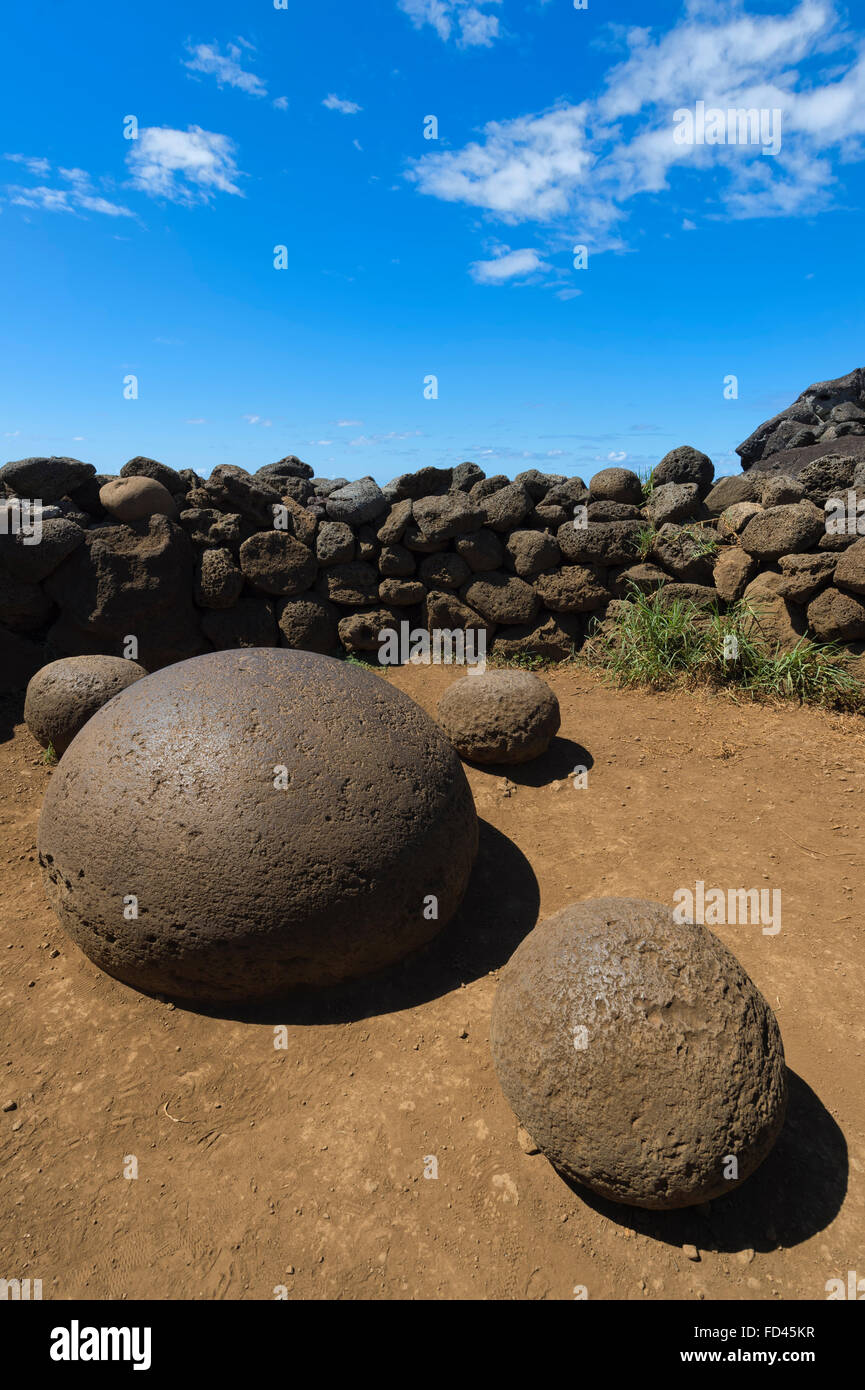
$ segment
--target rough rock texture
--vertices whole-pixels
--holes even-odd
[[[740,532],[740,543],[747,553],[762,561],[778,559],[781,555],[806,551],[818,542],[825,529],[825,516],[811,503],[806,501],[790,505],[773,507],[751,518]]]
[[[488,572],[474,578],[462,588],[461,595],[465,603],[491,622],[498,624],[519,624],[532,622],[540,608],[540,600],[532,587],[520,578],[495,572]]]
[[[857,641],[865,639],[865,603],[857,596],[829,586],[809,603],[807,609],[808,624],[817,638],[823,642],[844,641]]]
[[[78,732],[96,712],[112,698],[147,674],[143,667],[132,661],[101,655],[68,657],[45,665],[33,676],[27,687],[24,711],[24,719],[31,733],[43,747],[52,747],[59,757],[64,754]]]
[[[861,438],[865,433],[865,369],[858,368],[842,377],[813,384],[800,394],[790,407],[761,424],[737,449],[743,468],[777,468],[795,478],[815,458],[837,450],[836,440],[842,439],[857,447],[865,443]]]
[[[743,630],[750,639],[766,656],[773,657],[794,650],[802,641],[806,634],[806,623],[802,609],[784,595],[784,579],[780,576],[763,573],[746,586],[742,597],[749,611],[743,622]]]
[[[17,496],[48,503],[57,501],[95,476],[96,470],[92,465],[64,456],[36,457],[10,462],[0,468],[0,487],[6,487]]]
[[[668,452],[652,472],[652,480],[655,486],[671,483],[696,485],[700,497],[706,496],[711,489],[714,475],[714,465],[709,457],[691,446],[680,446]]]
[[[653,524],[660,526],[667,522],[681,522],[695,516],[699,509],[699,490],[696,483],[679,483],[669,482],[655,488],[646,502],[644,510],[646,515]]]
[[[540,575],[536,580],[534,586],[545,607],[555,613],[578,613],[596,610],[610,601],[612,594],[603,581],[603,574],[586,566],[567,566],[548,574]]]
[[[716,558],[713,570],[713,583],[721,599],[727,602],[734,602],[741,598],[747,586],[756,574],[758,562],[739,547],[731,546],[720,550]]]
[[[225,548],[209,548],[203,550],[196,565],[193,594],[194,601],[200,607],[208,609],[229,609],[236,603],[243,589],[244,574],[234,561],[231,551]]]
[[[86,534],[86,543],[71,553],[44,582],[44,592],[57,602],[62,616],[109,647],[106,654],[122,656],[124,639],[131,634],[138,640],[138,661],[150,671],[204,650],[192,601],[194,553],[187,534],[166,516],[155,515],[144,521],[98,528]],[[79,652],[58,651],[57,655],[75,655]]]
[[[628,504],[639,504],[642,499],[642,485],[637,474],[627,468],[611,467],[599,471],[589,481],[589,492],[593,498]]]
[[[327,515],[331,520],[344,522],[351,525],[358,525],[375,520],[388,510],[388,502],[381,490],[372,478],[368,477],[346,485],[329,494],[326,505]]]
[[[293,986],[322,986],[378,970],[423,944],[448,922],[463,897],[477,849],[477,820],[469,786],[454,750],[421,707],[374,675],[324,656],[280,649],[210,654],[175,666],[131,688],[91,719],[49,783],[39,828],[39,858],[49,899],[65,930],[100,967],[137,988],[187,1000],[241,1001],[277,995]],[[130,894],[137,899],[138,918],[124,916]]]
[[[258,533],[247,540],[240,546],[240,566],[244,576],[255,589],[271,595],[294,596],[307,590],[315,580],[318,567],[315,555],[304,545],[283,531],[270,530]]]
[[[440,726],[463,758],[483,764],[516,764],[530,761],[545,752],[560,727],[560,715],[558,702],[552,690],[541,678],[529,672],[517,670],[494,670],[465,676],[449,687],[437,704],[437,718]]]
[[[339,644],[338,624],[341,611],[334,605],[313,593],[307,593],[299,597],[286,599],[279,610],[278,623],[280,634],[280,644],[289,647],[329,655],[335,654]]]
[[[0,556],[9,574],[16,578],[32,583],[39,583],[50,575],[65,558],[85,541],[85,533],[81,526],[62,516],[43,521],[41,539],[36,543],[31,543],[21,535],[0,535]]]
[[[496,1073],[509,1104],[543,1153],[564,1174],[609,1199],[643,1208],[672,1209],[708,1201],[732,1190],[751,1175],[768,1154],[782,1127],[786,1102],[786,1068],[779,1029],[772,1010],[731,952],[705,926],[675,923],[669,906],[629,899],[600,899],[572,904],[539,925],[524,940],[501,973],[492,1012],[490,1042]],[[738,1179],[724,1177],[728,1155],[738,1158]]]

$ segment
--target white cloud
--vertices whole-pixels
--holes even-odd
[[[398,0],[399,9],[411,19],[415,27],[419,29],[426,25],[431,26],[445,43],[455,34],[458,47],[482,46],[489,47],[500,35],[500,22],[497,14],[490,12],[490,7],[499,5],[502,0]]]
[[[243,68],[239,60],[243,57],[242,48],[236,44],[229,43],[224,54],[216,44],[186,45],[191,58],[183,63],[188,70],[215,77],[219,87],[231,86],[258,98],[267,95],[267,84],[255,74]],[[253,45],[241,40],[244,48],[251,52],[255,51]]]
[[[506,247],[492,259],[473,263],[470,268],[471,276],[480,284],[499,284],[516,279],[521,279],[540,271],[546,271],[551,268],[541,257],[535,249],[528,248],[511,251]]]
[[[838,163],[865,159],[865,43],[851,36],[830,0],[799,0],[787,14],[747,14],[742,0],[688,0],[681,20],[663,34],[647,28],[619,28],[615,38],[627,57],[611,66],[600,93],[579,103],[558,102],[550,109],[490,123],[461,149],[431,152],[413,162],[406,175],[423,194],[482,210],[489,218],[511,225],[533,222],[546,228],[547,255],[583,241],[593,251],[625,249],[621,233],[632,203],[641,194],[662,195],[675,213],[681,175],[689,174],[689,206],[693,205],[693,179],[699,178],[710,216],[732,219],[813,214],[833,204]],[[781,110],[781,148],[768,158],[757,144],[689,145],[674,142],[674,111],[694,108],[697,100],[709,107]],[[451,33],[454,6],[430,0],[404,0],[402,7],[419,22],[437,23],[443,39]]]
[[[322,101],[322,105],[328,109],[338,111],[343,114],[347,115],[359,113],[363,108],[358,104],[348,100],[342,99],[334,94],[330,94]]]
[[[6,192],[12,204],[45,211],[77,214],[84,210],[115,217],[133,217],[134,213],[129,209],[81,189],[56,189],[45,186],[27,187],[8,184]]]
[[[396,440],[398,441],[421,436],[423,431],[417,430],[401,432],[391,431],[387,433],[370,436],[361,436],[349,441],[351,447],[369,447]]]
[[[281,96],[275,99],[274,99],[272,104],[275,109],[283,111],[289,109],[289,102],[287,96]]]
[[[340,428],[355,427],[361,427],[364,421],[360,420],[346,419],[337,421],[337,426]]]
[[[3,155],[5,159],[19,164],[27,168],[28,172],[37,177],[43,177],[49,173],[51,168],[50,162],[42,157],[33,157],[15,153]]]
[[[235,162],[235,144],[229,137],[192,126],[186,131],[165,127],[149,127],[141,129],[137,140],[133,141],[127,159],[132,175],[132,185],[150,195],[185,204],[210,200],[216,192],[244,196],[236,181],[240,175]]]

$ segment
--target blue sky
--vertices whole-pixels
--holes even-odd
[[[865,140],[865,34],[856,14],[822,0],[760,2],[591,0],[583,11],[567,0],[277,0],[232,3],[7,6],[0,179],[3,349],[0,377],[2,459],[68,453],[115,473],[135,453],[205,472],[226,461],[253,468],[295,452],[324,476],[388,478],[423,465],[476,460],[491,474],[533,467],[587,476],[612,460],[646,468],[680,442],[706,450],[720,472],[737,471],[736,443],[813,381],[864,366],[862,246]],[[781,110],[781,149],[772,156],[757,145],[676,143],[674,111],[717,106]],[[588,247],[588,267],[574,269],[574,245]],[[124,399],[124,378],[137,377],[138,399]],[[438,399],[424,398],[424,378],[437,376]],[[724,399],[724,379],[738,378],[738,399]],[[436,116],[438,139],[424,139],[425,117]],[[287,269],[274,268],[275,247],[285,246]]]

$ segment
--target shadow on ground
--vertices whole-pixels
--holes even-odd
[[[418,1006],[483,976],[504,964],[537,921],[540,899],[539,885],[529,862],[513,842],[481,818],[478,855],[464,900],[457,914],[431,943],[385,972],[340,986],[316,991],[298,991],[282,999],[245,1006],[184,1006],[195,1012],[252,1023],[285,1024],[337,1024]]]
[[[468,762],[482,772],[508,780],[520,786],[541,787],[557,780],[565,779],[578,769],[589,770],[593,765],[593,758],[586,748],[572,740],[556,736],[544,754],[525,764],[484,764]]]
[[[840,1211],[847,1190],[848,1154],[846,1142],[838,1125],[810,1087],[795,1073],[788,1070],[789,1099],[785,1124],[775,1146],[760,1168],[735,1191],[704,1205],[664,1212],[628,1207],[602,1199],[581,1185],[562,1178],[579,1198],[610,1221],[672,1246],[692,1244],[699,1250],[730,1253],[750,1249],[762,1253],[798,1245],[825,1229]]]

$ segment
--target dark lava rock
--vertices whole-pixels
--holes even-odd
[[[80,730],[95,713],[111,699],[129,686],[147,675],[145,669],[135,662],[112,656],[91,655],[66,658],[51,662],[40,669],[28,683],[23,716],[30,732],[43,747],[52,747],[59,757],[64,753]]]
[[[546,608],[554,612],[569,613],[579,613],[593,611],[605,605],[613,596],[603,579],[603,573],[587,567],[566,565],[550,573],[541,575],[534,581],[534,588]]]
[[[269,487],[277,487],[282,480],[289,478],[296,478],[310,480],[314,478],[314,469],[296,456],[290,455],[276,462],[263,466],[256,470],[255,477],[264,479]]]
[[[328,521],[321,524],[316,537],[316,555],[320,564],[324,566],[347,563],[355,559],[355,536],[350,526],[343,522]]]
[[[378,556],[378,567],[381,574],[388,577],[405,577],[414,574],[417,568],[417,563],[414,555],[405,547],[398,543],[382,546]]]
[[[120,477],[148,477],[162,484],[167,490],[180,499],[188,492],[190,486],[176,470],[158,461],[142,456],[137,456],[123,465],[120,471]]]
[[[274,647],[279,644],[274,605],[271,600],[244,594],[232,608],[225,610],[208,610],[201,615],[201,627],[204,634],[214,648],[218,650],[241,648]]]
[[[319,567],[314,553],[286,532],[271,530],[257,533],[244,542],[240,548],[240,567],[247,580],[257,589],[267,594],[293,596],[305,592],[314,583]]]
[[[515,483],[497,490],[483,500],[481,520],[494,531],[500,533],[508,532],[519,526],[531,512],[534,505],[528,490],[521,484]],[[466,530],[473,530],[473,526],[462,528]],[[417,506],[414,514],[417,516]]]
[[[519,764],[532,760],[545,752],[560,727],[559,702],[550,687],[538,676],[526,671],[514,670],[494,670],[467,675],[448,687],[436,706],[438,722],[461,756],[474,762],[485,764]]]
[[[0,615],[5,626],[15,632],[22,633],[33,632],[44,626],[51,618],[54,608],[50,598],[39,585],[33,582],[16,578],[0,567]]]
[[[505,544],[517,575],[521,578],[530,580],[543,573],[554,569],[561,564],[561,551],[554,537],[545,532],[526,530],[512,532]]]
[[[540,601],[533,588],[519,577],[492,571],[475,577],[461,590],[461,596],[465,603],[491,622],[504,625],[527,624],[534,620],[540,607]]]
[[[667,453],[652,472],[652,481],[656,487],[667,483],[696,484],[700,498],[704,497],[711,491],[714,474],[714,465],[709,457],[691,446],[680,446]]]
[[[41,539],[36,544],[28,544],[21,534],[13,536],[0,536],[0,554],[8,571],[13,577],[37,584],[47,578],[68,555],[85,541],[85,532],[80,526],[66,518],[48,519],[42,523]]]
[[[379,604],[378,586],[379,578],[377,569],[370,564],[360,561],[332,566],[326,569],[321,573],[318,584],[318,591],[320,596],[342,606],[357,607],[374,606]]]
[[[610,467],[601,470],[589,480],[589,491],[592,499],[605,500],[627,504],[638,505],[642,500],[642,485],[637,474],[626,468]]]
[[[654,525],[659,526],[667,522],[681,522],[697,516],[700,508],[699,490],[695,483],[667,483],[656,487],[646,502],[644,508],[645,514]]]
[[[857,595],[828,586],[809,603],[807,609],[808,626],[819,640],[826,642],[860,640],[865,638],[865,603]]]
[[[413,518],[423,536],[431,542],[440,542],[473,531],[482,523],[484,515],[483,508],[472,501],[460,490],[437,496],[423,497],[413,503]]]
[[[0,488],[7,486],[14,495],[48,503],[56,502],[87,481],[95,477],[96,471],[93,465],[63,456],[29,458],[10,462],[0,468]]]
[[[456,466],[453,470],[451,488],[463,491],[467,491],[477,483],[484,480],[486,476],[484,470],[473,462],[467,461]]]
[[[468,580],[471,573],[470,567],[462,556],[452,553],[441,553],[427,556],[422,559],[418,568],[418,576],[429,589],[457,589]],[[411,553],[406,551],[407,556]]]
[[[422,602],[426,596],[426,590],[423,584],[418,580],[402,578],[382,579],[378,587],[378,596],[383,604],[393,606],[413,606]]]
[[[373,674],[326,656],[280,649],[210,654],[175,666],[131,687],[91,719],[50,780],[39,826],[39,858],[49,899],[66,932],[98,966],[134,987],[184,1000],[241,1001],[277,995],[292,987],[327,985],[376,971],[424,944],[449,921],[462,900],[477,850],[477,821],[471,793],[456,753],[420,706]],[[137,900],[137,917],[129,919],[129,895]]]
[[[641,529],[640,523],[635,521],[614,521],[577,526],[568,521],[557,530],[556,537],[563,556],[568,562],[593,566],[608,566],[634,563],[638,558],[638,546]]]
[[[825,530],[825,515],[809,501],[795,504],[775,507],[765,510],[751,518],[740,533],[740,544],[745,551],[760,561],[773,561],[783,555],[807,551],[817,544]]]
[[[388,510],[388,500],[371,476],[350,483],[330,493],[326,502],[327,515],[331,520],[344,522],[350,525],[360,525],[374,520]]]
[[[278,622],[281,645],[292,648],[328,655],[335,653],[339,647],[338,625],[340,610],[334,605],[315,594],[309,593],[299,597],[286,599],[279,612]]]
[[[505,552],[503,544],[497,535],[490,530],[483,528],[457,537],[454,543],[455,552],[465,560],[472,572],[478,573],[499,569],[505,561]]]
[[[416,500],[445,493],[453,484],[453,470],[426,466],[413,473],[401,475],[385,485],[383,491],[388,503],[394,503],[407,499]]]
[[[205,549],[196,561],[193,592],[194,601],[200,607],[207,609],[228,609],[234,605],[242,592],[244,584],[244,576],[229,550],[224,548]]]
[[[204,507],[215,507],[220,511],[238,513],[246,520],[261,528],[271,528],[274,520],[274,507],[279,505],[281,500],[280,492],[260,480],[253,479],[242,470],[230,465],[221,465],[214,469],[204,488],[192,490],[187,496],[187,507],[199,505],[198,492],[204,495],[199,504]]]
[[[725,476],[718,480],[704,499],[705,508],[712,516],[718,516],[730,506],[741,501],[755,502],[759,500],[761,483],[750,472]]]
[[[497,1076],[512,1109],[550,1162],[569,1178],[614,1201],[650,1209],[680,1208],[722,1196],[747,1179],[767,1156],[782,1128],[786,1104],[786,1070],[780,1033],[773,1012],[731,952],[705,926],[675,922],[670,907],[635,899],[603,899],[574,903],[540,924],[525,938],[502,971],[492,1011],[490,1043]],[[730,1154],[738,1160],[737,1178],[726,1178]]]

